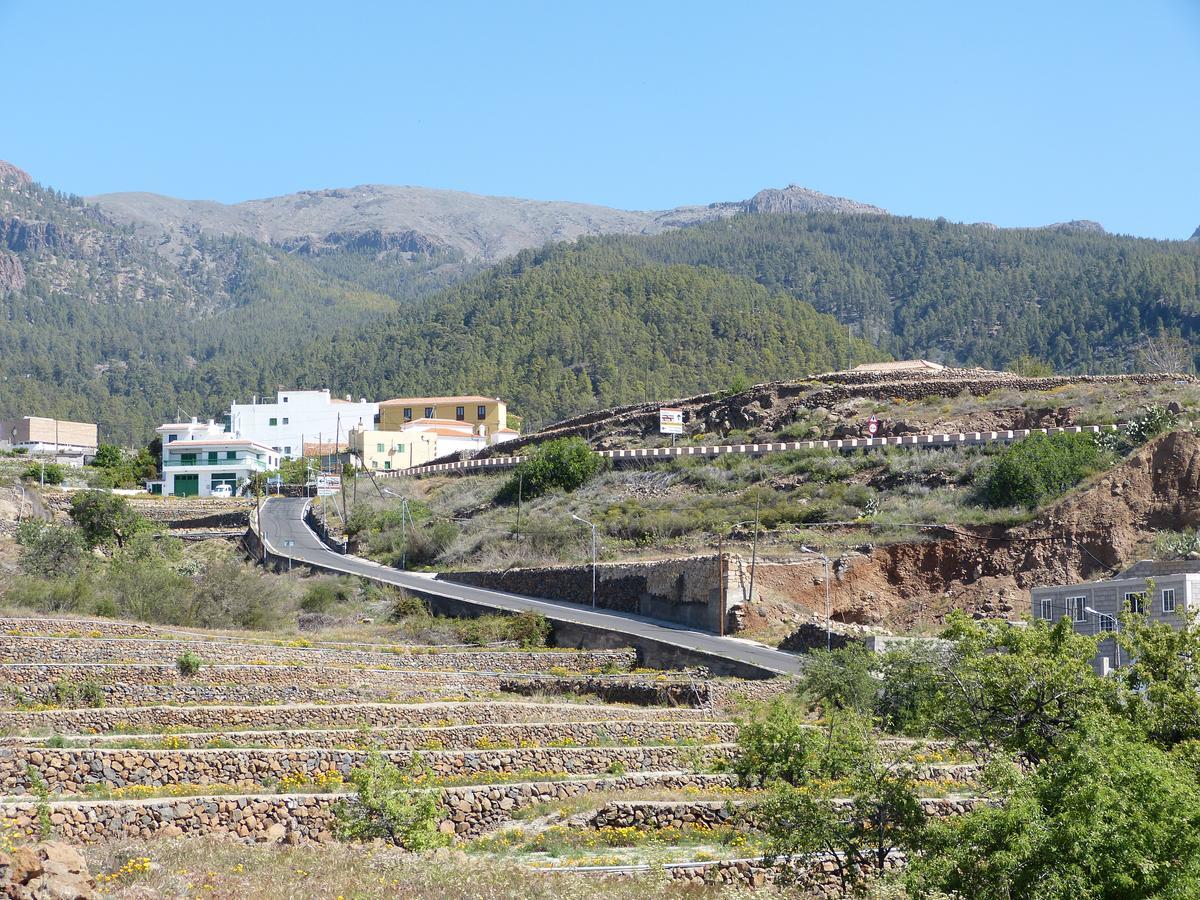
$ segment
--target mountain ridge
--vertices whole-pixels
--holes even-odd
[[[86,198],[119,224],[130,225],[149,240],[163,232],[170,240],[159,245],[172,251],[198,234],[245,237],[286,248],[320,246],[327,236],[367,232],[411,235],[433,246],[463,254],[468,261],[495,262],[528,248],[600,234],[651,234],[734,215],[761,212],[832,212],[886,214],[884,209],[794,185],[781,189],[765,189],[746,200],[677,207],[666,210],[625,210],[573,201],[548,201],[406,185],[361,184],[353,187],[313,190],[228,204],[205,200],[187,200],[145,192],[110,193]]]

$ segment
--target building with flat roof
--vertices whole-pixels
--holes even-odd
[[[342,398],[332,397],[328,390],[279,390],[274,402],[254,402],[247,404],[232,404],[227,415],[229,432],[266,446],[284,458],[302,458],[306,444],[343,446],[351,428],[361,420],[374,425],[379,414],[379,404],[362,399],[353,402],[349,396]]]
[[[0,422],[0,444],[4,444],[13,449],[23,449],[32,454],[80,454],[90,456],[95,454],[98,448],[98,428],[96,424],[33,416],[26,416],[19,419]]]
[[[183,497],[197,496],[204,497],[228,490],[230,495],[242,493],[253,474],[277,470],[281,456],[269,446],[226,432],[223,426],[212,421],[204,422],[193,419],[188,423],[167,423],[155,429],[162,441],[162,479],[148,484],[151,492]]]
[[[499,434],[510,434],[506,404],[503,400],[476,395],[396,398],[379,403],[379,428],[386,431],[397,431],[418,420],[441,420],[453,423],[466,423],[474,427],[477,433],[484,433],[492,443]],[[487,430],[481,432],[480,427]]]
[[[1101,637],[1094,666],[1101,674],[1129,662],[1117,644],[1115,637],[1120,628],[1119,618],[1126,609],[1145,615],[1149,621],[1164,622],[1178,628],[1188,621],[1195,622],[1200,611],[1200,560],[1141,561],[1110,579],[1063,586],[1033,588],[1031,592],[1032,616],[1053,623],[1066,616],[1076,632]]]

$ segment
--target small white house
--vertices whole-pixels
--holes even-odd
[[[284,458],[301,458],[304,454],[304,444],[344,447],[350,431],[360,420],[370,425],[377,422],[380,404],[361,399],[355,403],[352,399],[331,397],[329,390],[286,390],[277,392],[275,402],[254,402],[247,404],[232,404],[228,414],[229,431],[267,447]]]
[[[268,446],[230,433],[212,421],[202,422],[192,419],[190,423],[165,424],[155,430],[162,440],[162,481],[148,484],[152,492],[184,497],[197,496],[225,496],[238,495],[254,473],[274,471],[279,467],[280,454]]]

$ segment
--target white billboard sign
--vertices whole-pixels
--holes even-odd
[[[317,496],[333,496],[339,493],[341,488],[341,479],[340,475],[330,474],[320,474],[317,479]]]
[[[684,433],[684,411],[679,408],[660,408],[660,433],[674,435],[679,435]]]

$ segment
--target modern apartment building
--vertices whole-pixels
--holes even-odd
[[[284,458],[301,458],[304,454],[304,445],[330,445],[340,448],[345,446],[350,430],[360,421],[374,425],[379,414],[379,404],[361,399],[355,402],[348,398],[333,398],[328,390],[280,390],[273,402],[254,402],[247,404],[232,404],[228,413],[228,431],[267,447]]]
[[[228,491],[230,495],[238,495],[254,473],[273,471],[279,467],[280,455],[270,447],[227,432],[223,426],[212,421],[202,422],[193,419],[188,423],[164,424],[155,430],[162,440],[162,480],[148,485],[151,492],[183,497],[196,496],[210,496]]]
[[[1126,608],[1144,615],[1151,621],[1162,621],[1179,628],[1185,621],[1195,621],[1200,610],[1200,560],[1140,561],[1111,579],[1057,587],[1034,587],[1032,593],[1032,617],[1054,622],[1066,616],[1076,632],[1101,637],[1095,662],[1097,671],[1104,673],[1129,662],[1114,638],[1120,628],[1119,617]]]
[[[14,449],[23,449],[34,454],[77,454],[89,456],[94,455],[98,448],[98,429],[96,423],[87,423],[32,416],[26,416],[19,419],[0,422],[0,445]]]

